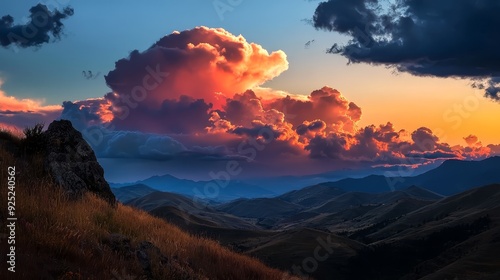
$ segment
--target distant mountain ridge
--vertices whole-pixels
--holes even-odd
[[[119,184],[109,183],[114,189],[134,185],[145,185],[156,190],[181,194],[192,197],[202,200],[227,201],[242,198],[247,198],[268,197],[275,196],[276,194],[268,190],[237,180],[229,180],[228,182],[215,180],[207,181],[195,181],[184,179],[180,179],[170,175],[164,175],[160,176],[154,176],[147,179],[131,183],[125,183]]]
[[[500,183],[500,157],[496,156],[479,161],[447,160],[436,168],[416,176],[388,176],[396,173],[392,171],[386,172],[386,176],[382,175],[371,175],[360,178],[348,178],[332,181],[325,181],[298,188],[296,184],[286,186],[291,179],[297,182],[311,182],[312,175],[301,177],[286,177],[285,182],[278,183],[278,179],[283,177],[269,178],[269,182],[262,186],[258,185],[261,179],[257,180],[231,180],[227,182],[213,180],[209,181],[194,181],[186,179],[180,179],[170,175],[154,176],[147,179],[131,183],[109,183],[115,189],[127,186],[141,184],[160,191],[171,192],[206,200],[225,202],[241,198],[268,198],[287,194],[288,197],[281,197],[286,201],[292,202],[296,199],[303,199],[311,204],[315,204],[314,200],[318,199],[319,195],[311,193],[303,197],[310,187],[320,185],[329,192],[350,191],[378,193],[404,189],[414,186],[421,187],[438,195],[449,196],[479,186]],[[277,188],[270,187],[274,181]],[[302,206],[308,206],[306,201]],[[314,191],[318,191],[317,187]]]
[[[497,183],[500,183],[500,157],[497,156],[479,161],[470,161],[448,160],[435,169],[413,177],[388,177],[380,175],[372,175],[358,179],[344,179],[331,183],[331,185],[349,191],[354,191],[378,193],[405,188],[412,186],[419,186],[441,195],[447,196],[459,193],[474,187]]]

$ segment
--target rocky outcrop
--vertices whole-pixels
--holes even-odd
[[[134,247],[129,237],[115,233],[110,235],[101,242],[109,247],[113,250],[113,251],[126,259],[136,259],[139,265],[142,267],[143,275],[142,279],[155,279],[153,276],[153,261],[156,265],[161,266],[172,265],[164,254],[153,243],[146,241],[141,242]]]
[[[165,266],[168,262],[168,258],[161,253],[160,249],[150,242],[146,241],[142,241],[138,246],[136,252],[136,256],[142,268],[147,279],[153,279],[153,270],[152,272],[153,261],[155,261],[161,266]]]
[[[114,205],[116,201],[115,197],[111,190],[109,185],[104,178],[104,171],[98,162],[94,152],[87,142],[83,139],[82,134],[73,127],[70,121],[64,120],[52,122],[44,133],[46,145],[45,169],[49,172],[55,183],[61,186],[70,197],[75,198],[79,198],[86,192],[90,192],[94,193],[108,202]]]

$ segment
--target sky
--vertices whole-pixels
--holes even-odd
[[[0,27],[0,126],[13,129],[61,118],[70,119],[92,145],[111,180],[118,181],[158,174],[170,173],[182,177],[205,178],[210,170],[224,168],[228,162],[236,161],[244,166],[246,176],[261,176],[327,172],[334,169],[400,165],[413,167],[451,158],[478,159],[498,153],[500,143],[498,89],[500,60],[496,51],[499,46],[495,12],[500,10],[496,2],[487,0],[433,3],[417,0],[405,0],[392,11],[387,1],[333,0],[324,2],[299,0],[253,1],[244,0],[196,1],[149,1],[147,5],[131,1],[85,1],[52,0],[0,4],[2,20]],[[6,37],[13,32],[23,38],[22,26],[34,27],[28,15],[37,13],[50,23],[39,27],[29,39],[13,41]],[[148,88],[143,96],[137,91],[138,98],[126,101],[138,84]],[[262,134],[267,132],[272,139],[268,141]],[[255,154],[240,143],[247,143]],[[149,75],[147,87],[143,81]]]

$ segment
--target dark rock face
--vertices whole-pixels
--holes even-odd
[[[139,279],[155,279],[153,276],[153,263],[154,263],[160,266],[164,266],[168,265],[169,260],[153,243],[146,241],[141,242],[134,247],[130,238],[121,234],[114,233],[102,240],[102,243],[112,249],[113,251],[126,259],[131,259],[135,258],[143,269],[143,276]]]
[[[78,198],[88,191],[96,194],[111,204],[115,205],[116,199],[104,177],[104,171],[98,162],[92,149],[83,138],[80,132],[74,129],[70,121],[64,120],[52,122],[44,133],[47,145],[46,150],[46,154],[45,167],[51,175],[56,183],[62,187],[68,194],[71,198]]]
[[[137,258],[143,269],[146,279],[153,279],[152,266],[153,261],[159,262],[160,265],[166,265],[168,262],[168,258],[161,253],[160,249],[151,243],[147,241],[142,241],[138,246],[136,253]]]

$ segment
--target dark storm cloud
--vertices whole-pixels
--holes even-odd
[[[493,77],[487,81],[487,85],[485,89],[485,96],[497,101],[500,101],[500,77]]]
[[[369,4],[376,4],[378,0],[332,0],[320,3],[314,14],[313,23],[316,28],[322,28],[331,31],[337,31],[343,33],[350,33],[357,29],[364,30],[367,26],[371,34],[374,30],[373,24],[377,19],[377,15],[375,11],[369,7]]]
[[[60,39],[63,32],[63,25],[62,20],[72,16],[74,12],[72,8],[67,7],[60,11],[56,9],[51,12],[44,4],[39,4],[30,8],[29,22],[22,24],[14,24],[14,19],[11,15],[6,15],[0,18],[0,43],[2,47],[7,47],[13,44],[23,48],[40,46],[45,43],[49,43],[51,39],[55,40]]]
[[[398,70],[420,76],[452,77],[480,79],[487,79],[500,76],[500,39],[498,26],[500,26],[500,1],[490,0],[465,0],[461,1],[447,0],[436,1],[416,0],[401,0],[391,7],[386,1],[370,0],[330,0],[319,4],[315,12],[313,21],[315,28],[338,32],[350,36],[352,40],[344,46],[333,46],[330,52],[339,53],[354,63],[366,63],[393,66]],[[486,91],[486,95],[494,99],[498,99],[498,87],[490,86]]]

